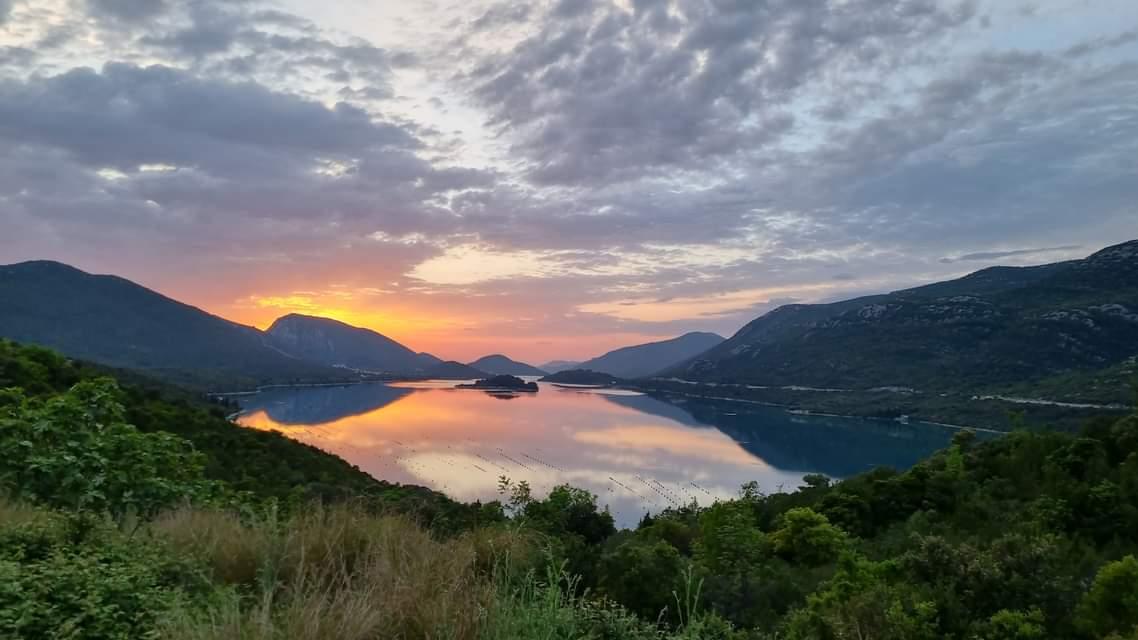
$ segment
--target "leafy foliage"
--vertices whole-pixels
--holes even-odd
[[[635,531],[616,531],[611,515],[586,491],[563,485],[541,498],[525,483],[501,482],[505,505],[458,505],[431,492],[377,482],[335,458],[272,434],[247,431],[223,419],[222,411],[164,391],[115,384],[50,352],[0,342],[0,375],[10,387],[0,393],[0,482],[5,492],[39,509],[0,504],[0,637],[370,638],[391,627],[408,637],[497,638],[617,638],[838,640],[842,638],[996,640],[1134,638],[1138,629],[1138,415],[1091,420],[1079,434],[1019,431],[984,443],[962,431],[947,448],[905,472],[876,469],[837,483],[813,475],[794,493],[765,494],[751,482],[734,499],[675,508],[645,518]],[[327,508],[309,501],[344,497],[351,506]],[[410,511],[415,519],[376,516],[378,509]]]
[[[130,515],[146,519],[183,501],[204,500],[218,488],[203,479],[204,458],[182,439],[167,433],[143,433],[126,423],[116,383],[105,379],[78,383],[67,392],[44,401],[27,400],[18,393],[9,393],[0,415],[0,487],[14,497],[73,511],[107,513],[119,521]]]
[[[105,439],[115,434],[131,433],[123,425],[131,425],[148,438],[130,440],[136,444],[164,442],[167,448],[174,446],[171,434],[189,443],[181,445],[206,479],[223,483],[229,490],[259,500],[271,499],[289,509],[317,501],[365,500],[378,509],[391,509],[413,514],[433,529],[453,533],[480,523],[499,521],[503,517],[497,505],[463,505],[429,489],[381,482],[335,456],[277,433],[239,427],[225,418],[235,407],[208,403],[193,394],[134,375],[69,360],[50,350],[0,340],[0,421],[7,415],[20,430],[32,429],[33,412],[56,411],[39,422],[52,449],[37,453],[50,456],[43,464],[57,464],[66,474],[67,459],[55,443],[98,440],[101,446],[112,447]],[[82,399],[69,389],[80,382],[88,386],[111,374],[125,382],[116,390],[109,390],[98,401],[117,405],[116,427],[98,432],[89,430],[96,422],[78,422],[63,409],[81,414]],[[0,433],[0,447],[15,446],[27,438],[15,438],[16,431],[6,429]],[[152,465],[159,461],[144,457]]]

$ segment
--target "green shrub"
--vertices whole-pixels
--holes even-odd
[[[178,600],[200,598],[211,589],[192,565],[166,555],[163,550],[145,541],[126,538],[113,527],[84,519],[18,509],[6,505],[0,509],[0,635],[4,638],[44,638],[78,640],[157,638],[157,624]]]
[[[80,382],[68,392],[43,401],[20,399],[0,409],[0,488],[14,498],[72,511],[108,513],[121,523],[129,516],[145,519],[180,502],[210,497],[218,488],[202,478],[203,458],[186,441],[167,433],[142,433],[124,421],[124,410],[119,401],[117,384],[108,379]]]
[[[1127,556],[1121,560],[1107,564],[1099,571],[1090,590],[1083,598],[1079,605],[1076,615],[1080,628],[1098,636],[1105,636],[1112,633],[1126,634],[1135,631],[1138,626],[1138,558]]]

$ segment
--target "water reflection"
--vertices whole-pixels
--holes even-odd
[[[357,416],[373,412],[412,393],[413,390],[378,384],[306,388],[302,390],[294,389],[273,389],[262,392],[242,404],[245,411],[264,411],[272,421],[282,425],[308,425],[332,422],[351,416]]]
[[[376,477],[392,481],[427,485],[461,500],[496,499],[499,476],[528,481],[538,495],[563,482],[591,490],[610,506],[620,525],[632,526],[647,510],[734,495],[742,483],[755,480],[767,491],[797,487],[806,473],[822,473],[838,479],[880,464],[904,468],[948,443],[950,430],[929,425],[800,416],[774,409],[731,403],[667,401],[641,395],[595,393],[543,385],[539,393],[514,396],[507,401],[481,391],[452,389],[454,382],[379,385],[279,390],[248,398],[242,423],[252,427],[278,430],[341,456]]]

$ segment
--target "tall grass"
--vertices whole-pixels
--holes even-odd
[[[452,540],[438,541],[410,520],[396,516],[374,516],[352,506],[316,507],[283,522],[271,517],[251,523],[225,512],[185,510],[164,516],[152,525],[152,534],[181,553],[199,558],[212,574],[211,578],[230,590],[204,613],[188,608],[171,617],[164,631],[167,638],[193,640],[221,639],[356,640],[383,638],[475,639],[495,602],[494,567],[531,561],[535,554],[531,539],[514,529],[486,529]]]
[[[641,621],[620,607],[580,591],[576,580],[551,561],[532,531],[506,525],[479,529],[455,538],[439,540],[406,517],[376,515],[350,505],[312,508],[285,519],[271,513],[255,520],[222,510],[185,508],[161,516],[130,536],[108,524],[103,533],[123,549],[138,548],[137,560],[157,597],[147,601],[150,621],[158,620],[158,637],[167,640],[361,640],[384,639],[470,640],[673,639],[728,637],[708,628],[695,610],[699,586],[676,598],[688,625],[675,636],[666,636],[656,624]],[[43,524],[62,545],[71,529],[67,515],[0,500],[0,533]],[[117,561],[136,557],[129,552]]]

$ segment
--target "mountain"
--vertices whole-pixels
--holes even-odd
[[[1031,267],[992,267],[951,281],[829,304],[783,306],[751,322],[726,342],[664,374],[703,382],[737,382],[758,385],[794,385],[864,389],[885,386],[901,386],[922,389],[967,389],[1042,379],[1067,372],[1100,370],[1115,366],[1138,353],[1138,240],[1104,249],[1084,259]]]
[[[446,361],[435,365],[427,369],[424,374],[427,378],[445,380],[462,380],[487,378],[491,376],[486,372],[456,361]]]
[[[495,354],[483,357],[468,364],[472,367],[491,374],[500,375],[525,376],[545,376],[547,372],[528,364],[513,360],[503,355]]]
[[[634,378],[650,376],[700,354],[722,343],[725,339],[713,333],[691,332],[673,339],[627,347],[615,350],[580,364],[574,368],[601,372],[624,378]]]
[[[421,352],[417,354],[423,363],[425,367],[430,367],[442,363],[443,361],[442,359],[437,357],[432,354],[425,352]]]
[[[551,374],[542,378],[541,382],[546,382],[573,385],[607,386],[617,384],[620,380],[609,374],[590,370],[576,369],[570,369]]]
[[[581,363],[577,361],[557,360],[553,360],[540,365],[539,368],[551,374],[573,369],[580,367]]]
[[[290,314],[276,320],[266,332],[274,346],[296,357],[330,366],[337,366],[375,373],[420,374],[439,362],[431,356],[417,353],[394,340],[372,330],[357,327],[331,319],[297,314]]]
[[[257,328],[237,324],[174,300],[122,278],[105,275],[93,275],[57,262],[33,261],[0,267],[0,337],[51,347],[71,357],[119,368],[141,370],[166,380],[201,387],[247,387],[263,383],[346,379],[346,373],[280,352]]]

